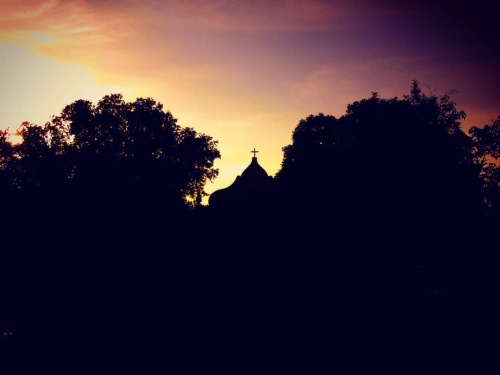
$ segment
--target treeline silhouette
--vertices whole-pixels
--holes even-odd
[[[144,372],[146,366],[165,359],[184,362],[185,367],[239,364],[251,367],[268,360],[276,370],[283,361],[311,368],[333,353],[350,356],[363,346],[375,356],[378,338],[385,337],[437,350],[442,344],[450,350],[438,352],[445,357],[467,350],[461,344],[482,334],[495,310],[493,301],[497,295],[497,242],[500,225],[500,167],[495,163],[500,156],[500,117],[491,124],[472,128],[467,135],[460,125],[466,114],[456,109],[450,93],[440,97],[422,92],[417,81],[412,82],[410,94],[400,98],[382,99],[376,94],[351,104],[340,118],[320,113],[301,120],[292,133],[292,144],[283,148],[283,163],[267,192],[218,210],[200,204],[206,182],[218,177],[213,163],[220,156],[215,139],[178,125],[173,115],[150,97],[127,103],[120,94],[105,96],[95,105],[82,99],[71,104],[44,126],[24,122],[17,131],[23,141],[13,145],[6,130],[0,133],[0,190],[2,198],[2,330],[16,333],[1,343],[14,358],[26,353],[39,365],[70,363],[66,369],[82,369],[103,358],[109,366],[136,364]],[[415,352],[392,347],[396,354],[416,363]]]

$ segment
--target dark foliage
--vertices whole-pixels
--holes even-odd
[[[462,366],[472,354],[469,342],[488,356],[488,347],[480,344],[493,334],[498,263],[497,248],[500,173],[497,166],[500,120],[466,134],[460,129],[465,113],[457,110],[450,96],[424,96],[415,80],[408,96],[383,100],[377,95],[352,103],[341,118],[320,114],[301,120],[293,132],[291,145],[285,146],[282,167],[267,191],[252,202],[222,211],[199,205],[205,183],[218,175],[212,164],[220,155],[212,138],[178,126],[175,119],[151,98],[126,103],[120,95],[105,96],[97,105],[81,100],[69,105],[45,127],[26,123],[18,129],[23,143],[11,145],[7,132],[0,132],[0,191],[2,195],[2,315],[3,348],[22,367],[64,372],[116,372],[118,368],[139,373],[154,373],[178,363],[186,374],[214,369],[229,373],[282,372],[283,367],[306,373],[322,373],[343,364],[355,372],[399,359],[406,365],[398,372],[429,372],[430,360],[439,360],[440,370],[449,370],[450,360]]]
[[[403,220],[407,226],[432,221],[436,224],[453,226],[460,222],[478,218],[484,209],[481,173],[482,167],[477,161],[473,141],[460,128],[460,121],[466,114],[457,110],[447,94],[440,98],[423,96],[415,82],[410,95],[400,99],[381,99],[375,94],[370,98],[349,105],[346,114],[339,119],[321,114],[301,120],[293,134],[293,144],[284,148],[284,161],[277,177],[289,202],[299,201],[310,210],[320,210],[340,219],[369,220],[374,224],[381,218],[394,224]]]
[[[307,284],[321,296],[346,294],[341,300],[363,309],[368,307],[359,301],[370,301],[385,314],[382,318],[372,311],[367,319],[376,317],[392,328],[397,319],[386,322],[385,317],[410,301],[411,308],[399,313],[415,323],[407,327],[417,342],[426,342],[420,333],[425,332],[434,339],[439,331],[458,323],[452,316],[465,320],[458,332],[465,337],[474,331],[472,319],[477,319],[479,311],[485,312],[484,319],[494,329],[489,311],[496,311],[489,301],[497,294],[498,241],[500,230],[498,210],[499,178],[497,158],[499,120],[482,128],[472,128],[470,137],[460,129],[465,113],[457,110],[449,94],[441,97],[423,95],[415,80],[409,96],[382,100],[375,92],[372,97],[349,104],[345,115],[339,118],[322,114],[312,115],[300,121],[293,133],[291,144],[283,148],[284,158],[276,179],[279,192],[274,202],[280,215],[277,221],[288,231],[291,240],[282,243],[289,251],[309,254],[300,261],[310,266]],[[454,333],[446,332],[440,345],[450,348],[459,343],[467,347],[463,340],[447,341]],[[432,313],[419,310],[434,297],[441,304]],[[420,318],[428,326],[420,332],[411,331]],[[449,321],[439,320],[446,308]],[[315,259],[308,264],[305,259]]]

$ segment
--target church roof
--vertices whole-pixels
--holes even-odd
[[[267,172],[259,164],[256,157],[252,157],[251,164],[242,172],[241,179],[249,183],[255,184],[264,181],[267,183],[269,179]]]
[[[237,176],[234,182],[229,186],[223,189],[218,190],[212,193],[209,198],[209,206],[222,206],[243,203],[262,195],[270,186],[272,179],[258,162],[256,157],[254,156],[249,166],[242,172],[241,176]],[[259,152],[254,149],[253,153]]]

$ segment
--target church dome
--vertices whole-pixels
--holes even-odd
[[[209,206],[216,207],[232,207],[255,203],[263,199],[269,191],[273,178],[267,174],[263,167],[259,165],[256,157],[254,156],[249,166],[242,172],[241,176],[237,176],[235,180],[230,186],[216,191],[211,194],[209,198]],[[254,149],[253,153],[259,152]]]
[[[255,185],[258,185],[262,183],[267,183],[269,180],[269,176],[262,166],[259,165],[256,157],[253,157],[251,163],[243,172],[241,176],[241,179]]]

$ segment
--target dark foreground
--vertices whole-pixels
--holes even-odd
[[[9,373],[125,373],[143,374],[166,373],[308,373],[373,373],[392,369],[399,373],[451,373],[458,369],[471,373],[491,373],[493,360],[498,353],[497,327],[498,273],[494,235],[473,236],[444,233],[439,234],[382,225],[372,227],[336,222],[317,224],[313,219],[294,225],[282,218],[260,216],[215,216],[205,212],[193,217],[158,218],[154,220],[134,214],[134,220],[98,215],[91,220],[41,220],[35,216],[25,219],[22,225],[7,225],[2,248],[1,316],[2,332],[1,343],[2,367]]]

